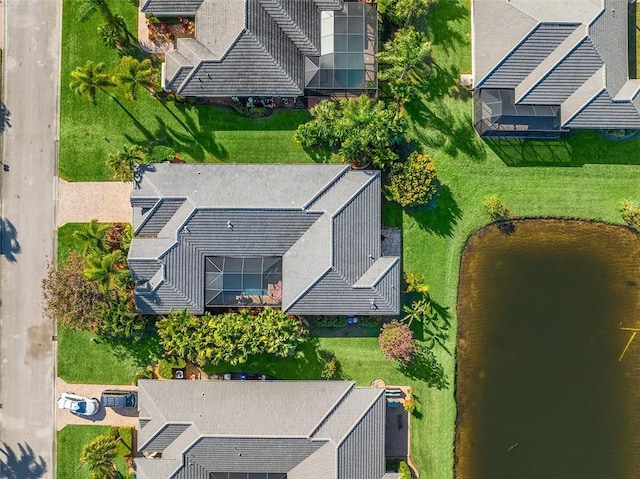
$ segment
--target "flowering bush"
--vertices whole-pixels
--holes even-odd
[[[409,207],[427,204],[437,191],[438,183],[434,164],[429,156],[421,154],[417,152],[412,152],[405,162],[395,163],[391,169],[390,178],[390,183],[388,190],[392,200],[397,202],[403,207]]]
[[[404,364],[408,364],[412,361],[416,351],[416,343],[412,332],[409,326],[398,321],[393,321],[383,325],[382,331],[378,339],[383,354],[389,359],[396,360]]]

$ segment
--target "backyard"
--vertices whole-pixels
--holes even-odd
[[[412,456],[422,476],[431,479],[453,478],[456,408],[454,392],[455,370],[456,303],[461,252],[468,237],[489,221],[481,202],[486,195],[499,194],[517,217],[576,217],[620,223],[618,208],[623,198],[638,199],[640,139],[610,143],[594,133],[575,134],[565,140],[549,142],[481,141],[472,128],[472,106],[468,92],[456,86],[459,74],[471,71],[470,24],[469,0],[442,0],[434,7],[426,26],[434,51],[435,68],[432,77],[424,81],[420,98],[407,106],[411,136],[418,147],[434,157],[441,186],[435,206],[419,211],[404,211],[390,203],[385,206],[384,222],[403,229],[403,269],[424,275],[432,298],[450,318],[453,330],[447,347],[454,355],[436,347],[435,358],[444,371],[444,382],[434,361],[404,373],[381,355],[376,338],[316,337],[304,344],[292,359],[256,358],[241,367],[282,378],[319,378],[319,349],[334,352],[341,366],[341,375],[365,386],[378,377],[390,384],[411,385],[418,399],[417,414],[413,421]],[[308,117],[305,111],[286,112],[263,120],[249,120],[222,109],[170,104],[165,108],[160,102],[142,94],[136,104],[123,103],[135,120],[108,96],[99,95],[97,108],[67,89],[69,71],[89,58],[113,66],[118,57],[101,44],[95,33],[97,19],[84,23],[74,22],[71,0],[65,0],[64,20],[60,175],[71,180],[107,179],[104,156],[130,142],[144,142],[157,135],[189,161],[285,162],[311,161],[310,157],[292,141],[293,128]],[[69,380],[93,382],[128,381],[142,355],[130,351],[113,354],[108,345],[93,346],[90,336],[62,332],[59,350],[62,374]],[[124,1],[111,3],[124,13],[131,26],[135,8]],[[102,369],[88,364],[121,364],[121,371],[106,378]],[[82,368],[71,360],[71,348],[84,348]]]

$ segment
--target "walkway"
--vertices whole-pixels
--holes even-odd
[[[56,429],[60,430],[65,426],[69,424],[85,424],[116,426],[124,426],[135,427],[137,424],[138,412],[138,408],[126,409],[101,408],[95,416],[88,418],[77,416],[67,411],[61,410],[57,410],[56,425]],[[134,391],[138,389],[134,386],[130,385],[122,386],[106,385],[84,384],[69,384],[60,378],[56,378],[56,399],[62,392],[71,392],[86,397],[99,399],[103,390],[110,389],[129,390]]]
[[[131,183],[127,182],[68,182],[59,178],[58,183],[58,210],[57,223],[58,227],[70,222],[89,222],[94,219],[103,222],[123,222],[132,223],[132,211],[130,203]]]

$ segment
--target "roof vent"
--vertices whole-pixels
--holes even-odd
[[[371,300],[370,303],[372,307],[372,309],[377,310],[378,308],[374,300]]]
[[[228,221],[227,223],[227,227],[229,230],[233,230],[234,227],[232,223],[230,222],[232,221]]]

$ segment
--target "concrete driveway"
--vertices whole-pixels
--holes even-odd
[[[94,219],[103,222],[123,222],[132,223],[132,213],[130,198],[132,183],[128,182],[68,182],[59,178],[58,183],[58,203],[57,226],[72,222],[89,222]]]
[[[127,409],[101,408],[95,416],[88,418],[77,416],[67,411],[61,410],[57,410],[56,419],[56,429],[60,430],[65,426],[69,424],[76,424],[85,425],[89,424],[98,425],[135,427],[137,423],[138,413],[137,408]],[[136,391],[137,387],[130,385],[119,386],[109,385],[81,384],[69,384],[60,378],[56,378],[56,396],[54,400],[63,392],[72,392],[79,395],[90,398],[97,398],[99,401],[102,391],[108,389],[114,389]]]

